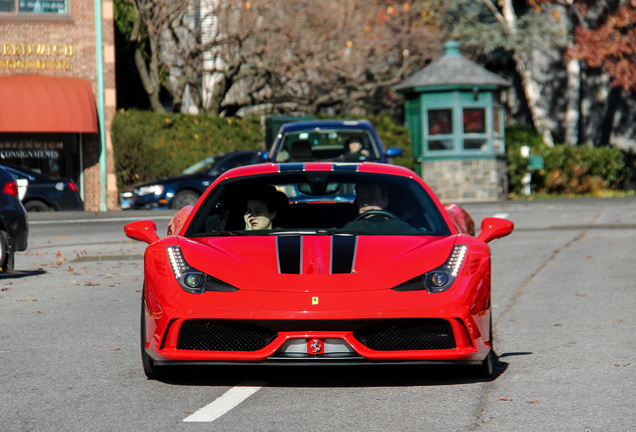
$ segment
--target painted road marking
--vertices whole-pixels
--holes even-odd
[[[208,405],[200,409],[183,420],[185,422],[212,422],[231,410],[263,387],[266,383],[248,383],[246,382],[232,388]]]
[[[509,215],[508,213],[498,213],[493,216],[493,217],[498,218],[506,219]]]

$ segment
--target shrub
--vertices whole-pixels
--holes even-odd
[[[521,194],[523,186],[521,180],[527,169],[527,159],[521,156],[520,148],[524,145],[530,146],[530,153],[542,156],[544,160],[544,169],[532,174],[532,191],[550,194],[596,194],[603,191],[620,188],[621,181],[625,166],[625,155],[620,149],[609,147],[571,146],[557,143],[553,148],[549,148],[544,145],[539,135],[531,129],[516,126],[512,126],[506,129],[506,140],[510,191],[512,195]]]
[[[167,114],[159,114],[149,111],[122,110],[115,115],[111,128],[118,187],[121,189],[132,184],[156,178],[173,176],[178,174],[184,169],[198,161],[214,154],[240,150],[262,149],[264,145],[264,137],[260,120],[212,117],[203,115]]]
[[[393,158],[392,163],[412,169],[414,169],[415,165],[412,148],[409,137],[408,130],[405,126],[398,123],[387,114],[381,114],[372,116],[366,117],[373,125],[381,139],[386,151],[387,148],[392,147],[402,148],[403,156]]]

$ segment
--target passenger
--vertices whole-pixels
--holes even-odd
[[[356,161],[365,160],[370,154],[368,150],[364,149],[360,139],[356,138],[350,138],[346,143],[346,150],[344,154],[343,153],[343,158],[348,161]]]
[[[358,208],[358,216],[352,221],[346,224],[343,229],[362,233],[375,234],[408,234],[413,233],[415,229],[405,221],[401,220],[395,215],[386,210],[389,203],[389,197],[386,185],[377,183],[370,182],[356,185],[356,201]]]
[[[269,230],[274,229],[274,221],[279,207],[282,202],[282,193],[277,190],[272,186],[267,186],[253,191],[247,201],[246,206],[246,211],[244,215],[245,226],[245,230]]]

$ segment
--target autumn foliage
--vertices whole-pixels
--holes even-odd
[[[567,57],[585,61],[591,67],[603,67],[613,79],[612,86],[620,87],[624,90],[636,90],[636,0],[630,0],[627,4],[619,8],[611,14],[607,16],[597,28],[587,28],[581,25],[575,29],[575,45],[570,48],[566,54]]]

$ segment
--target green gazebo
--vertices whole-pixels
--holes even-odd
[[[510,82],[462,56],[457,42],[451,40],[445,44],[444,56],[420,70],[394,88],[404,95],[406,120],[414,155],[418,163],[416,170],[433,189],[443,202],[490,201],[505,198],[508,190],[507,169],[504,138],[504,109],[500,101],[501,90],[510,86]]]

